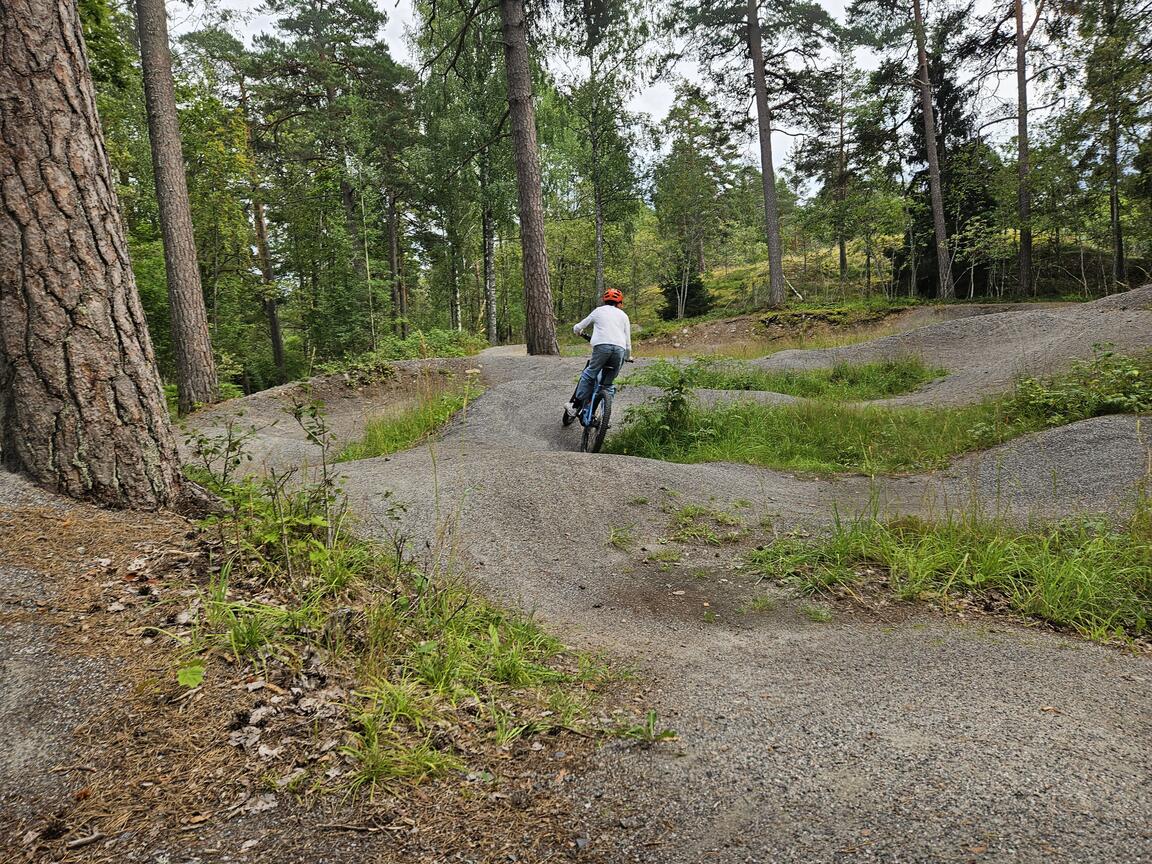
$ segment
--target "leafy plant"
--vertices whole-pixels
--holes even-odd
[[[678,736],[674,730],[660,726],[656,710],[649,709],[641,723],[619,727],[615,734],[621,738],[634,741],[644,746],[650,746],[663,741],[675,740]]]

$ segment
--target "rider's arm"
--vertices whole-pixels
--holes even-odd
[[[627,341],[626,350],[626,359],[632,359],[632,339],[630,318],[626,318],[626,323],[625,325]]]
[[[594,312],[573,327],[573,331],[575,335],[581,335],[582,331],[591,324],[593,324]]]

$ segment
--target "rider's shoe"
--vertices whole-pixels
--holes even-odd
[[[579,412],[579,408],[575,403],[570,401],[571,402],[566,403],[564,407],[565,415],[570,419],[575,419]]]

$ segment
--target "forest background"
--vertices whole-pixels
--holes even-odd
[[[768,304],[773,224],[790,301],[945,296],[941,249],[958,298],[1091,296],[1138,284],[1148,277],[1152,224],[1152,3],[1123,0],[1023,3],[858,1],[834,15],[817,3],[781,2],[756,11],[763,40],[766,105],[777,153],[759,159],[745,6],[704,0],[565,2],[527,6],[552,309],[561,322],[583,318],[605,286],[624,289],[640,326],[720,307],[732,313]],[[499,3],[415,0],[404,59],[393,58],[385,31],[389,4],[358,0],[266,0],[248,20],[225,8],[171,6],[183,13],[172,39],[176,94],[198,263],[216,364],[224,395],[261,390],[368,351],[389,356],[467,352],[484,343],[523,342],[526,310]],[[164,258],[133,9],[117,0],[79,0],[107,147],[129,236],[133,264],[164,380],[176,379]],[[930,99],[944,232],[934,223],[923,95]],[[664,118],[635,111],[637,95],[656,83],[673,98]],[[763,164],[772,165],[777,214],[766,216]]]

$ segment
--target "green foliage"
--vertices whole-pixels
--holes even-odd
[[[1046,426],[1054,426],[1102,415],[1118,413],[1140,413],[1152,411],[1152,352],[1137,356],[1118,355],[1104,346],[1097,346],[1092,361],[1076,361],[1064,376],[1046,378],[1024,377],[1017,383],[1016,392],[1005,402],[1005,412],[1015,418]]]
[[[656,711],[649,709],[641,723],[621,726],[615,731],[618,737],[635,742],[643,747],[649,747],[661,742],[676,740],[678,736],[675,730],[661,726]]]
[[[321,364],[320,371],[329,374],[343,374],[357,381],[365,383],[381,378],[390,377],[393,373],[391,362],[399,360],[464,357],[474,355],[488,345],[482,336],[461,331],[435,330],[416,331],[405,338],[394,336],[384,336],[379,339],[377,349],[343,360]]]
[[[975,515],[932,522],[909,518],[886,521],[875,519],[837,523],[827,538],[786,537],[752,554],[751,560],[764,575],[812,594],[866,579],[868,572],[882,568],[891,587],[901,599],[926,599],[948,604],[955,598],[966,598],[979,605],[1038,618],[1098,640],[1148,638],[1152,629],[1152,504],[1144,497],[1127,523],[1087,517],[1020,528],[1004,521]]]
[[[222,563],[202,595],[203,612],[187,645],[190,656],[177,673],[182,686],[198,687],[211,656],[256,666],[298,668],[302,656],[320,651],[329,658],[327,674],[350,676],[352,726],[342,753],[356,766],[348,779],[349,791],[374,791],[398,783],[413,783],[462,770],[476,749],[462,738],[440,734],[442,727],[455,726],[506,743],[516,737],[548,733],[583,724],[591,691],[611,673],[591,657],[573,654],[526,616],[496,607],[473,592],[453,569],[444,531],[433,554],[420,563],[408,553],[408,540],[398,529],[386,547],[354,537],[339,482],[332,469],[333,436],[316,405],[297,405],[293,415],[311,441],[321,448],[321,463],[308,479],[295,472],[239,480],[238,471],[249,461],[244,448],[253,431],[230,427],[218,438],[194,436],[202,464],[195,475],[221,497],[224,509],[203,523],[217,537]],[[403,508],[393,507],[388,514],[397,520]]]
[[[925,408],[868,406],[857,407],[824,400],[778,406],[734,401],[705,409],[693,404],[685,366],[670,364],[663,395],[653,403],[635,408],[627,414],[624,426],[606,444],[608,451],[678,462],[734,461],[800,471],[823,472],[852,471],[870,473],[904,472],[942,467],[956,454],[988,446],[1049,426],[1088,418],[1109,411],[1137,412],[1149,410],[1147,360],[1099,352],[1093,360],[1077,364],[1069,378],[1023,379],[1016,395],[967,406]]]
[[[671,361],[660,361],[628,377],[625,382],[674,389],[681,395],[685,387],[727,390],[775,392],[807,398],[820,398],[837,401],[862,401],[882,398],[912,391],[931,380],[946,374],[946,370],[928,368],[918,356],[863,364],[837,363],[829,369],[795,370],[766,370],[747,362],[706,358],[701,357],[688,364]]]
[[[412,447],[433,435],[459,412],[466,410],[469,403],[479,395],[480,387],[467,383],[463,386],[420,396],[417,406],[393,415],[387,416],[368,422],[362,438],[345,446],[338,456],[336,461],[350,461],[387,455]]]

